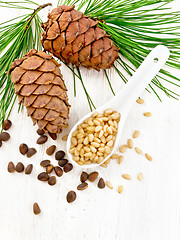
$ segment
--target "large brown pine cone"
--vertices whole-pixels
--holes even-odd
[[[79,67],[80,64],[89,69],[92,68],[97,70],[110,68],[118,57],[118,49],[110,38],[103,29],[97,26],[98,22],[85,15],[81,12],[74,9],[74,4],[72,7],[63,5],[57,8],[53,9],[51,13],[48,16],[48,21],[42,25],[43,29],[45,30],[42,34],[42,44],[45,50],[51,52],[55,56],[66,62],[67,64],[72,63]]]
[[[15,92],[18,96],[20,104],[21,102],[27,109],[27,114],[32,118],[34,125],[37,123],[39,128],[44,130],[45,132],[58,133],[62,131],[64,125],[69,117],[69,107],[66,87],[65,87],[59,67],[60,66],[51,55],[44,53],[46,52],[38,51],[33,49],[22,58],[15,60],[12,64],[10,70],[11,76],[11,80],[14,84]]]

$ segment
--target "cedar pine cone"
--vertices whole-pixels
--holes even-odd
[[[98,21],[92,19],[81,12],[74,10],[75,6],[68,6],[62,5],[57,8],[53,9],[51,13],[48,16],[48,21],[41,26],[44,30],[41,41],[43,46],[45,50],[51,52],[52,54],[68,64],[71,63],[77,66],[82,65],[88,69],[92,68],[97,70],[110,68],[118,57],[118,49],[110,38],[104,30],[97,26],[98,25]]]
[[[26,53],[24,57],[20,59],[16,59],[11,65],[10,71],[11,75],[11,80],[14,84],[15,92],[18,96],[20,104],[21,102],[27,109],[27,115],[31,117],[35,126],[37,122],[38,127],[46,132],[57,133],[61,132],[69,117],[69,105],[66,90],[59,67],[60,66],[55,60],[52,55],[48,54],[44,52],[32,49],[30,52]]]

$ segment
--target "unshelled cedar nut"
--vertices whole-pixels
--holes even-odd
[[[37,178],[39,179],[37,180],[43,181],[47,181],[49,179],[49,175],[45,172],[43,172],[39,174]]]
[[[83,182],[77,186],[77,189],[83,191],[81,190],[85,190],[88,186],[88,183],[84,182]]]
[[[89,175],[87,175],[89,174],[83,171],[81,174],[80,179],[81,182],[83,182],[87,181]]]
[[[11,127],[12,123],[10,120],[6,119],[3,123],[3,129],[6,130],[7,130]]]
[[[55,159],[58,160],[60,160],[64,158],[65,154],[65,152],[61,150],[62,151],[57,151],[55,155]]]
[[[54,166],[54,170],[57,176],[60,177],[63,175],[63,171],[60,167],[56,166],[55,168]]]
[[[73,203],[71,202],[75,201],[76,197],[76,193],[74,191],[70,191],[67,193],[67,197],[66,198],[68,203]]]
[[[47,147],[46,154],[50,156],[54,153],[54,152],[56,148],[56,147],[57,146],[54,145],[50,146],[48,149]]]
[[[28,146],[25,144],[23,143],[19,146],[19,150],[22,155],[25,155],[28,151]]]
[[[48,133],[50,137],[54,140],[58,139],[57,138],[57,134],[55,133],[49,133],[51,132]]]
[[[19,173],[24,171],[24,165],[20,162],[18,162],[16,166],[16,171],[19,172]]]
[[[54,167],[52,164],[46,167],[46,172],[49,174],[53,171]]]
[[[37,140],[36,143],[42,145],[40,144],[44,144],[47,140],[49,138],[45,135],[40,136]]]
[[[62,159],[58,161],[58,165],[61,167],[65,167],[63,166],[68,163],[68,160],[66,159]]]
[[[56,177],[55,176],[51,176],[48,180],[48,184],[52,186],[56,184]]]
[[[29,148],[27,152],[27,157],[29,158],[33,156],[35,153],[36,155],[36,151],[37,152],[35,148]]]
[[[33,211],[35,215],[37,215],[41,213],[41,211],[39,205],[36,203],[34,203],[33,206]]]
[[[73,165],[71,163],[67,163],[64,167],[65,168],[63,168],[65,173],[66,173],[72,170],[73,169]]]
[[[100,178],[98,184],[98,188],[103,189],[101,188],[105,188],[105,183],[103,178]]]
[[[10,134],[6,132],[2,132],[1,134],[0,132],[0,140],[3,141],[8,141],[10,138]]]
[[[98,176],[98,172],[92,172],[91,174],[90,172],[88,179],[90,182],[94,182]]]
[[[33,167],[33,166],[34,165],[30,164],[26,166],[28,167],[25,168],[25,174],[29,175],[30,174],[31,174]]]
[[[15,172],[15,166],[13,162],[9,162],[8,165],[8,172],[12,173]]]
[[[50,165],[50,160],[44,160],[40,162],[40,166],[44,167],[48,167],[46,166]]]
[[[42,135],[44,134],[44,130],[42,129],[38,129],[37,132],[37,134],[41,136]]]

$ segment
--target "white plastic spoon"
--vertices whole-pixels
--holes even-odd
[[[136,100],[141,94],[147,86],[156,75],[166,62],[170,54],[168,48],[162,45],[158,45],[151,51],[137,70],[129,80],[127,84],[109,101],[94,111],[89,113],[79,120],[70,131],[67,141],[67,152],[69,159],[73,164],[78,166],[82,168],[91,168],[96,167],[101,164],[109,158],[113,153],[119,142],[120,136],[127,116],[132,107]],[[72,134],[83,121],[91,116],[95,112],[101,113],[108,108],[112,108],[114,111],[118,111],[121,115],[121,118],[118,124],[118,130],[114,144],[112,152],[104,159],[104,161],[99,164],[93,163],[89,165],[83,165],[81,166],[75,162],[72,158],[73,157],[69,152],[71,144],[71,140]]]

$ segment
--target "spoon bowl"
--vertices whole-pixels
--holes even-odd
[[[170,54],[168,48],[162,45],[158,45],[151,51],[140,66],[133,75],[125,86],[110,100],[104,104],[94,111],[89,113],[82,118],[74,125],[69,134],[67,141],[67,153],[70,161],[75,165],[82,168],[92,168],[96,167],[104,162],[112,155],[118,144],[123,127],[128,114],[136,100],[151,81],[156,75],[166,62]],[[81,124],[95,112],[102,113],[108,108],[112,108],[115,111],[119,112],[122,115],[118,124],[118,132],[117,132],[112,151],[102,162],[98,164],[94,163],[87,165],[80,165],[75,162],[72,158],[72,156],[69,152],[71,144],[71,140],[72,134],[77,128],[77,126]]]

